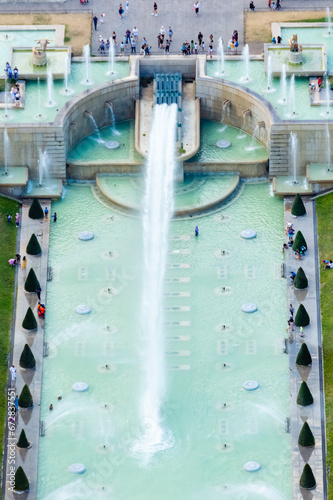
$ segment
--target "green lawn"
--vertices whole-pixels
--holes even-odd
[[[321,289],[321,308],[323,339],[324,375],[324,381],[326,412],[327,454],[328,484],[329,498],[332,498],[333,486],[333,474],[330,473],[333,465],[333,292],[333,270],[323,271],[323,264],[321,264],[320,283]],[[319,253],[321,263],[325,259],[333,260],[333,193],[316,199],[316,205],[318,225],[318,231]]]
[[[17,231],[15,223],[15,215],[19,208],[19,204],[14,201],[0,197],[0,306],[0,401],[0,451],[1,457],[3,450],[3,441],[5,426],[7,399],[5,387],[6,387],[8,375],[8,358],[10,347],[10,333],[12,314],[15,269],[7,263],[9,259],[15,256]],[[10,223],[7,222],[7,214],[12,215],[14,222]]]

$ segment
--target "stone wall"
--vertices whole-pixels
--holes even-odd
[[[195,58],[180,56],[170,56],[166,57],[152,56],[147,56],[140,59],[140,77],[147,78],[152,78],[155,72],[173,73],[180,72],[184,80],[188,79],[193,80],[195,79],[196,71],[196,60]]]

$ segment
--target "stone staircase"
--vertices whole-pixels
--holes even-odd
[[[289,133],[281,133],[277,131],[271,130],[270,153],[270,162],[269,173],[270,177],[275,176],[288,175],[289,171]]]
[[[64,134],[57,132],[43,132],[43,142],[46,146],[49,157],[51,161],[50,170],[50,178],[60,178],[65,181],[66,177],[66,158],[65,147]]]

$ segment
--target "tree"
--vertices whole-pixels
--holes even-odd
[[[300,251],[304,246],[306,250],[307,248],[307,244],[305,239],[301,231],[298,231],[294,240],[294,242],[292,248],[293,251]]]
[[[19,364],[22,368],[31,369],[35,368],[36,364],[35,358],[28,344],[25,344],[25,345],[20,357]]]
[[[21,492],[28,490],[29,490],[29,482],[27,477],[22,467],[20,466],[19,466],[15,474],[15,490]]]
[[[303,343],[300,349],[296,359],[296,364],[300,366],[308,366],[312,364],[312,358],[306,343]]]
[[[21,408],[31,408],[33,405],[33,399],[31,393],[26,383],[23,388],[19,397],[18,403]]]
[[[39,243],[35,234],[36,233],[33,233],[26,248],[26,250],[29,255],[32,255],[37,256],[35,255],[40,255],[42,251]]]
[[[25,283],[25,287],[24,287],[27,292],[30,292],[35,293],[38,286],[39,288],[40,286],[40,285],[33,268],[31,268],[26,279]]]
[[[315,445],[315,439],[311,430],[307,422],[304,422],[303,426],[299,435],[298,442],[299,446],[306,447],[314,447]]]
[[[304,327],[308,326],[310,323],[310,318],[303,304],[300,304],[295,317],[295,325],[299,327],[301,326]]]
[[[303,381],[300,387],[297,398],[297,404],[303,406],[308,406],[312,404],[313,404],[313,397],[308,387],[307,382]]]
[[[308,287],[308,280],[304,271],[302,268],[303,267],[300,267],[297,272],[294,281],[294,287],[298,289],[304,289]]]
[[[30,445],[29,441],[27,439],[24,429],[22,429],[18,440],[16,444],[18,448],[28,448]]]
[[[29,212],[28,214],[31,219],[40,219],[44,218],[44,212],[37,198],[33,198],[33,200],[29,210]]]
[[[307,463],[306,463],[303,470],[300,480],[300,486],[305,489],[314,489],[316,486],[316,481],[312,470],[309,464]]]
[[[31,308],[29,307],[27,310],[25,317],[22,323],[22,327],[25,329],[30,331],[38,329],[37,328],[37,321],[35,317]]]
[[[291,211],[291,214],[295,216],[302,216],[306,214],[306,210],[300,194],[297,194],[294,200]]]

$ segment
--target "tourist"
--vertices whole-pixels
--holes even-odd
[[[197,237],[199,234],[199,230],[197,225],[195,228],[195,236]]]
[[[16,261],[17,265],[20,265],[21,259],[20,253],[19,255],[17,252],[16,257]]]
[[[127,15],[129,11],[129,0],[126,0],[125,8],[126,12]]]
[[[168,35],[169,37],[169,42],[172,43],[173,30],[172,29],[170,25],[169,27]]]
[[[321,77],[318,77],[317,84],[317,91],[320,92],[321,88],[322,81]]]
[[[268,0],[268,6],[271,10],[272,5],[271,4],[271,0]]]
[[[47,220],[48,216],[49,211],[47,205],[44,210],[45,217]]]
[[[166,40],[165,50],[165,54],[169,54],[170,47],[170,43],[169,40]]]
[[[282,252],[284,253],[286,249],[287,251],[288,247],[288,246],[285,242],[283,245]]]
[[[134,38],[132,38],[131,43],[131,53],[136,53],[136,42]]]
[[[112,39],[115,46],[117,45],[116,40],[116,33],[114,30],[112,34]]]
[[[120,50],[121,56],[124,56],[125,46],[123,42],[121,42],[120,46]]]
[[[23,256],[22,265],[22,270],[26,270],[27,261],[26,256]]]
[[[126,44],[129,43],[130,43],[131,39],[131,32],[129,28],[127,28],[126,33]]]
[[[300,326],[300,335],[303,339],[304,335],[303,330],[303,326]]]
[[[213,34],[210,34],[209,39],[210,39],[210,43],[213,44],[214,42],[213,38]]]
[[[53,221],[53,222],[57,222],[57,213],[55,212],[53,216],[52,216],[54,220]]]
[[[7,217],[7,222],[11,223],[11,219],[12,219],[11,215],[8,214]]]
[[[105,49],[104,40],[102,39],[100,44],[99,49],[101,52],[101,53],[105,53]]]
[[[45,319],[45,305],[40,303],[39,301],[38,303],[37,310],[39,318],[44,319]]]
[[[13,73],[14,79],[17,80],[18,78],[18,68],[15,66]]]
[[[150,15],[157,16],[158,16],[157,9],[157,4],[158,3],[154,2],[153,7],[153,13]]]
[[[279,35],[277,38],[277,43],[280,44],[281,44],[282,40],[281,36]]]
[[[98,19],[96,15],[93,17],[94,26],[95,32],[97,29],[97,25]]]
[[[100,22],[103,26],[104,23],[104,19],[105,15],[103,12],[100,16]]]
[[[161,48],[161,42],[162,38],[160,33],[158,33],[157,38],[157,47],[160,48]]]
[[[16,369],[14,365],[14,363],[10,368],[10,370],[9,370],[11,374],[11,381],[15,383],[16,377]]]
[[[41,296],[40,295],[42,290],[40,286],[39,284],[36,288],[36,293],[39,301],[41,298]]]
[[[138,29],[136,27],[135,25],[132,31],[133,36],[136,42],[138,41]]]
[[[251,0],[250,5],[249,6],[250,10],[254,11],[255,10],[255,6],[253,0]]]
[[[203,39],[203,33],[202,35],[201,30],[198,34],[198,38],[197,36],[199,45],[200,47]]]
[[[325,271],[327,269],[329,269],[333,268],[333,263],[331,259],[326,265],[325,267]]]
[[[4,73],[8,73],[8,69],[10,66],[9,62],[6,62],[6,66],[4,71],[6,72]]]
[[[164,38],[165,35],[165,30],[164,26],[161,26],[160,33]]]
[[[110,43],[109,39],[107,39],[106,46],[106,50],[109,51],[110,47]]]
[[[211,43],[209,46],[209,50],[210,58],[212,58],[213,52],[213,46]]]
[[[276,39],[274,36],[272,39],[272,43],[275,44],[276,44]]]
[[[53,404],[51,403],[49,407],[49,410],[52,411],[53,409]]]
[[[11,79],[13,78],[13,75],[11,66],[9,65],[7,70],[8,78]]]
[[[293,308],[292,304],[290,304],[290,309],[289,310],[292,317],[294,314],[294,306]]]
[[[290,277],[293,282],[296,276],[296,273],[293,271],[290,272]]]
[[[15,219],[16,223],[16,227],[18,228],[20,223],[20,217],[19,213],[16,213]]]
[[[123,16],[124,10],[122,6],[122,4],[120,4],[118,9],[119,15],[119,16],[122,20]]]
[[[205,50],[205,43],[203,39],[202,41],[202,45],[201,43],[202,51],[203,53]]]
[[[10,258],[12,259],[9,259],[8,263],[10,264],[8,265],[15,266],[16,264],[16,259]]]
[[[197,43],[194,43],[194,52],[196,56],[198,52],[198,47]],[[191,50],[192,55],[193,54],[193,50]],[[192,40],[191,45],[193,41],[194,40]]]
[[[15,412],[19,411],[18,410],[19,405],[18,404],[18,395],[16,395],[15,398],[14,402],[15,408]]]
[[[194,5],[194,10],[197,17],[199,13],[200,2],[198,1],[196,1]]]

